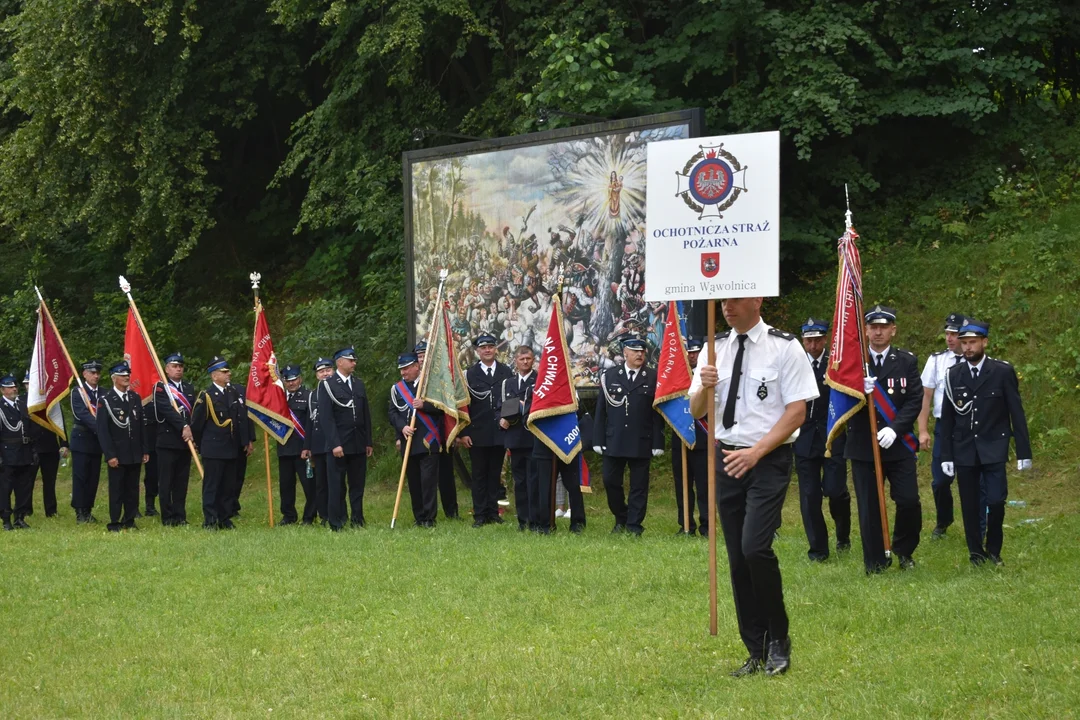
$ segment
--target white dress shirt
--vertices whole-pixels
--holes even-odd
[[[726,430],[720,421],[726,401],[738,345],[737,334],[733,329],[726,338],[717,339],[715,345],[718,382],[715,388],[716,424],[714,431],[715,438],[725,444],[742,447],[752,446],[762,439],[777,423],[790,403],[814,399],[819,396],[816,379],[806,354],[799,342],[768,334],[770,327],[762,320],[746,333],[740,386],[735,408],[735,425]],[[694,373],[690,393],[694,394],[702,388],[699,367]],[[798,435],[797,429],[784,443],[793,442]],[[765,398],[761,399],[758,392],[764,386]]]
[[[927,360],[921,378],[924,389],[934,388],[932,413],[935,418],[940,419],[942,410],[942,404],[944,396],[944,387],[945,377],[949,369],[954,365],[963,360],[963,356],[947,350],[945,352],[931,355]]]

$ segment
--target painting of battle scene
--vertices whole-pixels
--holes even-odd
[[[412,162],[410,221],[416,338],[426,337],[435,302],[440,268],[450,269],[445,290],[462,365],[475,362],[470,340],[483,332],[498,337],[500,357],[506,358],[518,345],[530,345],[539,354],[549,323],[552,299],[562,278],[562,306],[566,337],[578,386],[595,386],[603,369],[622,361],[620,341],[630,332],[649,341],[649,361],[654,363],[667,312],[664,304],[643,302],[646,249],[645,207],[646,143],[690,136],[690,124],[685,123],[585,137],[573,137],[539,144]]]

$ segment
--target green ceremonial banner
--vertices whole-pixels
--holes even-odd
[[[456,357],[447,309],[446,305],[435,319],[434,326],[425,361],[428,365],[427,376],[421,395],[421,399],[434,405],[444,412],[442,434],[444,451],[448,451],[455,438],[470,422],[468,406],[470,401],[469,391],[463,373],[456,365]]]

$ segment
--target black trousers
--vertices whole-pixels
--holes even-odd
[[[202,486],[202,497],[204,520],[204,527],[217,527],[229,518],[228,511],[230,504],[229,486],[235,482],[236,467],[237,459],[223,459],[203,458],[204,476]]]
[[[722,449],[731,447],[718,446],[716,452],[717,499],[718,511],[729,563],[735,608],[741,637],[751,657],[763,658],[767,640],[783,640],[788,636],[789,622],[784,603],[781,574],[778,559],[772,548],[774,532],[778,529],[790,479],[792,452],[790,445],[781,445],[763,458],[739,480],[724,472]]]
[[[918,492],[915,456],[899,460],[883,461],[883,472],[889,483],[890,496],[896,505],[895,517],[892,528],[892,551],[898,555],[911,556],[919,544],[922,521],[922,510]],[[851,460],[853,480],[856,494],[865,569],[872,572],[885,567],[886,563],[874,463],[870,461]]]
[[[305,523],[313,522],[316,512],[315,477],[307,478],[307,461],[297,456],[279,456],[279,496],[280,510],[284,521],[296,522],[298,518],[296,506],[296,489],[298,480],[303,491],[305,500],[302,517]]]
[[[56,483],[60,461],[60,455],[59,451],[52,452],[38,453],[39,464],[42,487],[42,498],[45,515],[49,517],[57,513]]]
[[[506,448],[499,445],[486,447],[470,447],[473,509],[474,520],[493,521],[498,518],[498,501],[502,466]]]
[[[327,482],[329,522],[332,528],[344,527],[345,517],[346,479],[351,523],[362,526],[365,524],[363,501],[366,482],[366,454],[356,453],[339,458],[327,453]]]
[[[406,471],[408,485],[414,519],[417,524],[436,521],[437,512],[437,491],[439,479],[440,454],[436,447],[428,452],[410,455]]]
[[[1000,555],[1003,542],[1003,522],[1008,491],[1005,462],[975,466],[956,466],[956,476],[966,541],[971,556]],[[982,542],[983,534],[982,525],[985,521],[985,549]]]
[[[315,487],[316,511],[319,517],[326,523],[329,519],[328,504],[327,453],[321,453],[319,454],[313,454],[312,458],[315,470]]]
[[[649,488],[649,471],[651,458],[638,458],[614,457],[603,455],[602,475],[607,495],[608,506],[614,517],[617,525],[625,525],[627,530],[636,533],[644,532],[643,522],[646,514]],[[629,467],[629,498],[624,497],[623,482],[623,473]]]
[[[552,501],[554,494],[552,487],[553,465],[556,474],[555,483],[561,481],[566,489],[570,513],[571,524],[585,526],[586,521],[583,497],[580,487],[580,469],[577,456],[568,465],[553,457],[532,459],[533,467],[532,480],[529,484],[528,495],[532,529],[541,530],[554,529],[552,522]]]
[[[134,527],[135,514],[138,510],[139,496],[139,485],[142,463],[126,465],[122,464],[115,468],[107,467],[110,521],[107,527],[111,530]]]
[[[157,452],[154,451],[149,454],[149,459],[144,465],[145,504],[146,508],[152,508],[159,493],[159,465]]]
[[[689,526],[691,535],[696,531],[707,537],[709,522],[708,511],[707,450],[687,449],[688,484],[688,499],[690,510]],[[679,528],[685,530],[686,526],[683,511],[684,506],[682,472],[682,445],[678,440],[671,452],[678,522]],[[697,508],[699,520],[695,523],[694,514],[695,500]]]
[[[829,497],[829,510],[836,527],[836,537],[838,545],[850,543],[851,511],[851,498],[847,486],[847,462],[843,458],[809,457],[794,456],[799,487],[801,516],[809,545],[808,556],[812,559],[823,559],[829,557],[829,539],[822,508],[823,497]]]
[[[9,519],[13,514],[16,519],[21,519],[27,516],[32,505],[32,495],[36,466],[32,464],[21,466],[0,465],[0,516],[5,520]],[[14,494],[14,502],[11,501]]]
[[[77,510],[91,511],[95,504],[100,478],[102,459],[101,453],[87,453],[72,451],[72,497],[71,506]]]
[[[246,474],[248,461],[248,457],[244,448],[238,449],[238,456],[235,463],[234,474],[230,480],[227,490],[226,503],[226,515],[221,519],[230,519],[239,515],[241,508],[240,497]]]
[[[936,517],[936,527],[947,528],[954,522],[954,504],[951,489],[953,478],[945,474],[941,467],[939,435],[940,422],[936,422],[934,432],[934,443],[932,453],[932,493],[935,505]],[[986,536],[987,496],[985,482],[980,486],[980,500],[981,512],[979,516],[981,536]]]
[[[528,448],[510,448],[511,473],[513,478],[515,509],[519,525],[530,526],[532,519],[530,508],[529,475],[535,473],[535,462],[532,458],[532,448]]]
[[[459,505],[457,495],[457,487],[453,464],[453,455],[449,453],[439,453],[439,464],[438,493],[441,499],[444,516],[448,518],[454,518],[459,517]]]
[[[192,459],[189,449],[172,449],[159,447],[156,452],[158,463],[158,479],[160,495],[160,517],[163,525],[170,525],[186,522],[186,503]]]

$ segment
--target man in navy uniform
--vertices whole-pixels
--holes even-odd
[[[326,438],[319,412],[316,391],[307,392],[310,428],[304,441],[304,448],[308,453],[314,467],[314,479],[316,511],[324,526],[329,522],[328,499],[328,470],[327,457],[329,450],[326,445]],[[321,357],[315,361],[313,368],[316,378],[316,387],[334,373],[334,363],[329,359]]]
[[[29,432],[30,420],[27,410],[25,398],[19,398],[15,377],[8,375],[0,379],[0,431],[0,489],[0,517],[4,530],[25,529],[29,527],[25,520],[32,505],[33,480],[35,472],[33,440]]]
[[[70,395],[74,424],[71,435],[70,446],[72,457],[72,506],[75,510],[77,523],[96,523],[97,519],[92,514],[100,478],[102,454],[97,435],[96,414],[99,392],[98,386],[102,364],[97,360],[90,360],[82,364],[83,383],[76,386]]]
[[[153,419],[156,426],[155,446],[158,466],[158,485],[161,508],[161,521],[164,526],[187,526],[186,503],[192,458],[188,443],[193,437],[190,425],[192,409],[195,401],[195,390],[191,384],[183,380],[185,365],[183,356],[179,353],[172,353],[165,358],[164,367],[166,378],[154,386]]]
[[[240,498],[246,474],[248,459],[254,451],[253,445],[256,438],[256,426],[248,413],[245,421],[248,426],[246,434],[246,440],[239,445],[233,476],[227,486],[227,492],[226,505],[227,519],[238,517],[241,509]],[[242,405],[246,408],[246,387],[242,385],[231,386],[239,398]]]
[[[415,524],[419,527],[435,528],[437,509],[437,491],[439,467],[439,456],[442,445],[440,436],[444,414],[435,406],[418,398],[418,380],[421,370],[416,354],[411,352],[398,355],[397,365],[402,380],[391,387],[388,408],[388,418],[394,428],[399,451],[403,456],[408,445],[409,456],[406,472]],[[408,440],[409,436],[413,438],[410,446]],[[414,413],[417,420],[413,424]]]
[[[206,367],[212,382],[196,399],[192,413],[191,430],[196,444],[203,459],[204,471],[202,498],[205,529],[231,529],[235,527],[228,516],[229,484],[235,479],[237,459],[241,448],[249,443],[249,426],[247,410],[235,388],[230,384],[231,370],[224,357],[215,356]]]
[[[45,517],[53,517],[57,514],[56,481],[61,457],[67,458],[69,454],[68,441],[36,423],[32,421],[27,427],[28,433],[33,440],[33,448],[37,458],[42,481],[42,495]],[[28,372],[23,380],[24,390],[28,388],[30,378]],[[63,422],[66,435],[66,417]]]
[[[532,456],[534,437],[527,427],[525,422],[531,409],[532,395],[536,380],[536,373],[533,368],[535,358],[533,350],[528,346],[522,345],[514,352],[514,374],[503,381],[500,393],[500,414],[499,425],[503,432],[503,444],[509,450],[511,458],[511,470],[514,486],[515,507],[520,531],[534,528],[530,510],[529,476],[535,472]]]
[[[149,451],[147,461],[144,466],[145,505],[143,514],[148,517],[157,517],[156,501],[159,491],[159,479],[158,456],[156,450],[157,423],[154,416],[152,407],[148,408],[144,407],[143,417],[144,421],[143,431]],[[153,402],[152,395],[149,402]],[[137,511],[136,517],[140,516]]]
[[[707,431],[707,418],[695,419],[695,429],[696,437],[694,447],[686,450],[688,474],[688,505],[690,509],[689,528],[689,535],[693,536],[696,530],[703,537],[707,537],[709,521],[707,497],[708,490],[707,473],[707,453],[712,444]],[[681,438],[672,430],[671,435],[671,455],[679,529],[676,534],[686,534],[686,519],[683,515],[684,502],[683,495]],[[686,340],[686,349],[691,372],[697,367],[700,352],[703,346],[703,339],[689,336]],[[698,519],[695,523],[694,513],[695,501],[698,513]]]
[[[470,394],[470,425],[461,432],[459,443],[470,450],[474,527],[478,528],[486,524],[503,523],[498,511],[498,498],[501,485],[501,473],[505,451],[502,434],[498,422],[501,410],[501,386],[503,381],[512,377],[512,371],[504,364],[496,360],[497,339],[491,334],[480,334],[473,343],[480,360],[465,372]]]
[[[1003,521],[1007,496],[1006,464],[1008,460],[1010,436],[1016,439],[1017,470],[1022,471],[1032,468],[1032,455],[1026,419],[1021,400],[1016,372],[1009,363],[986,357],[989,324],[969,318],[959,331],[965,362],[951,367],[947,375],[941,422],[942,470],[948,476],[956,475],[966,540],[971,562],[978,567],[989,559],[996,565],[1002,565]],[[980,504],[980,477],[986,488],[987,520],[984,548],[979,524]]]
[[[850,460],[856,495],[865,569],[867,573],[879,573],[891,564],[892,558],[885,555],[872,443],[877,443],[881,449],[882,470],[889,483],[891,496],[896,506],[892,537],[892,550],[897,555],[901,569],[908,570],[916,567],[912,556],[919,543],[922,519],[916,472],[916,453],[903,440],[911,433],[922,405],[923,391],[916,356],[909,351],[893,347],[892,342],[896,332],[896,310],[876,304],[865,316],[865,330],[869,343],[869,375],[864,380],[864,391],[870,396],[876,384],[882,387],[895,410],[891,419],[877,409],[877,437],[871,437],[868,410],[866,406],[849,420],[845,457]]]
[[[320,382],[317,391],[319,416],[330,454],[328,458],[328,511],[331,530],[338,531],[343,528],[345,519],[345,491],[347,477],[351,527],[363,527],[365,523],[363,503],[366,480],[366,464],[373,451],[370,407],[363,381],[354,375],[356,363],[355,350],[350,346],[335,353],[334,360],[336,368],[329,378]]]
[[[602,475],[609,507],[615,519],[613,533],[629,532],[639,537],[643,532],[648,500],[650,460],[664,452],[663,417],[652,408],[655,392],[656,372],[645,365],[646,343],[642,338],[630,337],[621,341],[625,363],[610,368],[601,375],[601,394],[598,399],[593,433],[594,451],[603,455]],[[629,500],[623,492],[623,474],[629,468]]]
[[[847,485],[847,463],[844,457],[846,435],[842,434],[832,442],[831,457],[825,457],[830,390],[825,383],[825,374],[830,360],[825,344],[830,322],[810,317],[801,329],[803,346],[815,375],[819,396],[807,401],[806,417],[793,447],[800,494],[800,506],[802,518],[809,545],[808,556],[813,561],[824,562],[829,556],[829,537],[822,510],[823,497],[829,498],[829,510],[836,527],[836,550],[843,551],[850,549],[851,500]]]
[[[446,519],[460,519],[460,515],[454,466],[455,450],[452,446],[439,454],[439,469],[438,492]],[[418,358],[418,364],[422,370],[427,348],[426,339],[415,343],[414,350]]]
[[[149,460],[149,447],[144,428],[144,412],[140,398],[137,393],[130,391],[130,368],[126,362],[120,362],[109,369],[113,387],[100,393],[97,417],[98,436],[108,468],[110,521],[107,528],[110,532],[118,532],[122,529],[134,529],[139,500],[139,484],[142,465]]]
[[[936,523],[931,535],[932,539],[939,539],[945,536],[947,529],[954,521],[954,504],[952,494],[952,477],[946,476],[941,467],[941,440],[940,433],[945,381],[948,370],[953,366],[962,363],[964,359],[960,341],[958,336],[959,330],[965,323],[965,316],[960,313],[952,313],[945,318],[944,329],[947,348],[934,353],[928,358],[921,375],[924,391],[923,405],[918,420],[920,450],[931,450],[931,436],[928,430],[928,422],[932,411],[935,422],[932,444],[932,490],[936,513]],[[985,487],[981,493],[983,511],[980,517],[980,526],[985,536]]]
[[[561,481],[566,491],[568,502],[570,523],[569,532],[576,534],[582,533],[586,526],[586,520],[583,496],[580,487],[581,463],[584,463],[583,449],[568,463],[562,462],[547,445],[536,436],[533,440],[532,456],[533,470],[530,477],[528,497],[532,528],[534,532],[545,535],[554,532],[556,528],[552,521],[552,483]],[[582,429],[583,441],[588,434]]]
[[[310,478],[307,472],[312,451],[305,449],[306,435],[310,431],[309,402],[310,394],[303,384],[302,371],[298,365],[287,365],[281,373],[288,404],[292,414],[300,424],[299,429],[294,431],[286,442],[277,446],[279,469],[279,499],[282,518],[280,525],[296,524],[299,520],[296,505],[296,489],[298,480],[304,494],[303,524],[312,525],[316,512],[315,481],[313,472]]]

